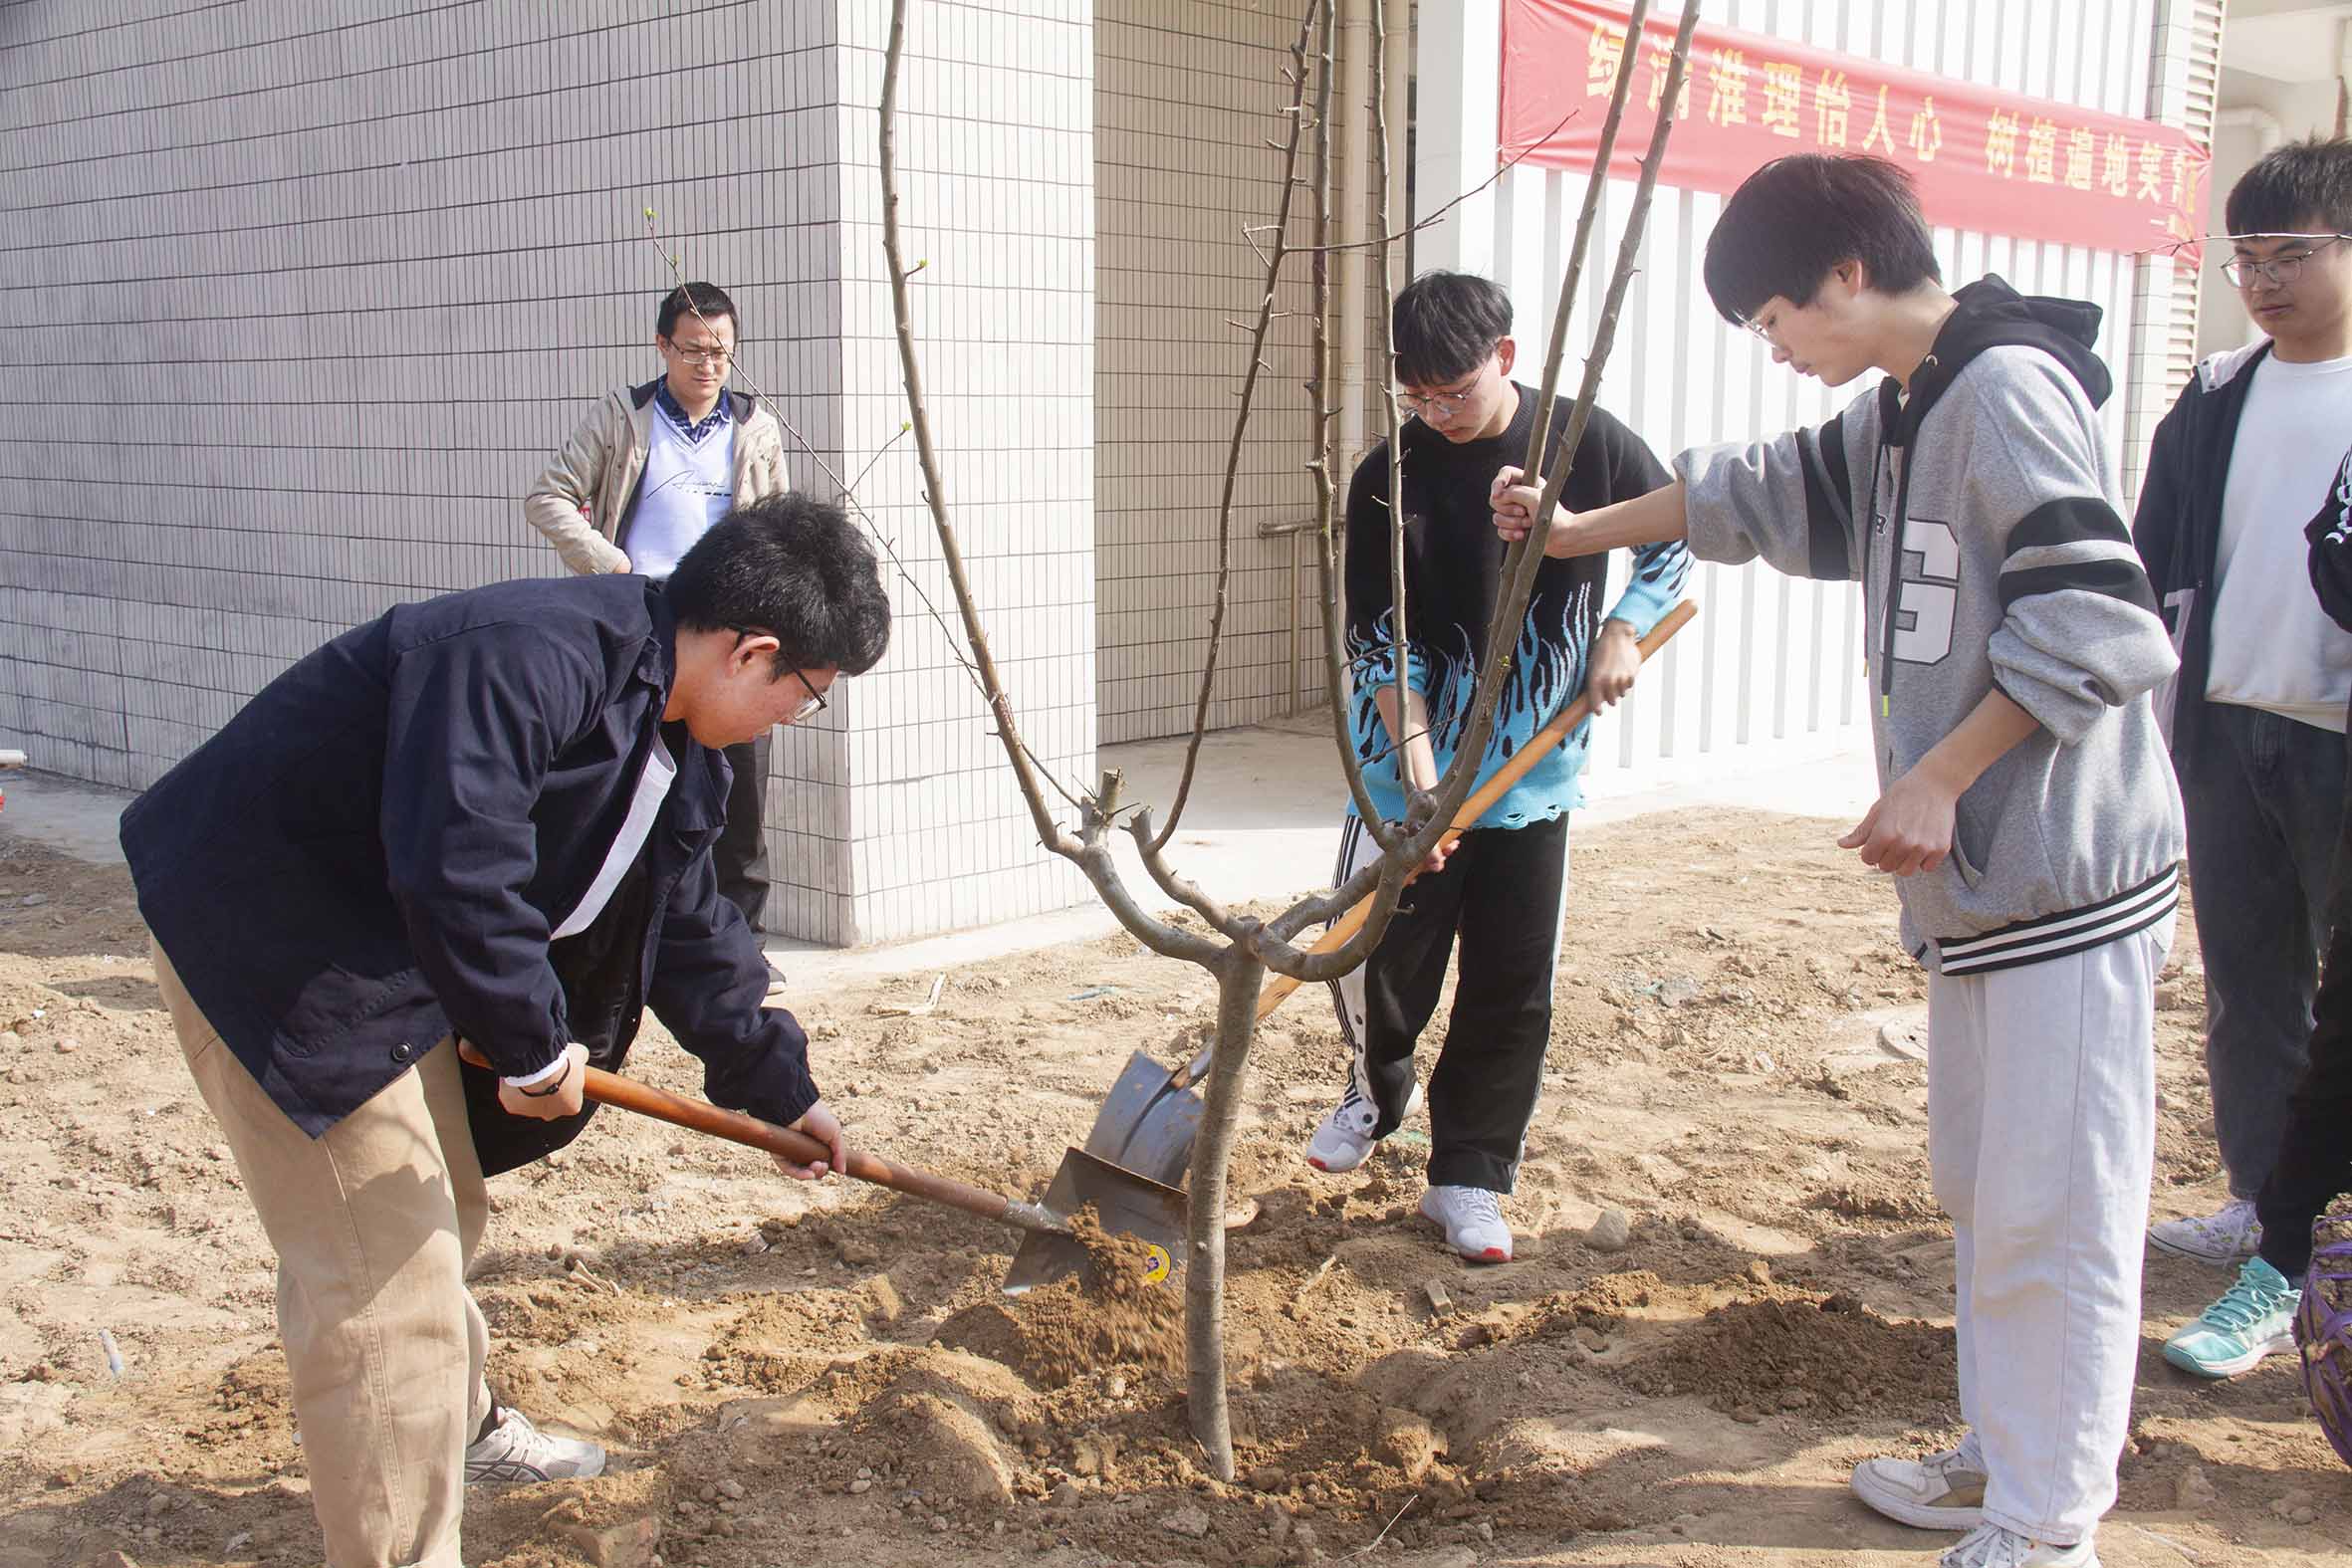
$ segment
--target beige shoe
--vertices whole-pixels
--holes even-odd
[[[1883,1515],[1917,1528],[1962,1531],[1981,1527],[1987,1482],[1984,1460],[1973,1432],[1955,1448],[1918,1458],[1878,1457],[1863,1461],[1852,1470],[1850,1486],[1858,1498]]]

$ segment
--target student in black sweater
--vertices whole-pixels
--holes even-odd
[[[1433,856],[1366,965],[1333,985],[1340,1024],[1353,1058],[1338,1101],[1308,1142],[1307,1163],[1327,1172],[1353,1170],[1421,1101],[1413,1057],[1460,936],[1460,977],[1445,1040],[1429,1082],[1432,1148],[1421,1210],[1470,1260],[1508,1261],[1513,1241],[1498,1197],[1511,1191],[1541,1079],[1566,879],[1567,813],[1577,802],[1590,729],[1582,727],[1500,799],[1450,851]],[[1373,803],[1391,823],[1405,817],[1407,788],[1432,789],[1466,732],[1506,549],[1493,528],[1488,490],[1498,467],[1526,462],[1536,394],[1509,379],[1516,355],[1509,297],[1486,279],[1433,271],[1400,292],[1393,311],[1400,401],[1414,416],[1401,430],[1406,599],[1405,714],[1396,713],[1388,443],[1376,445],[1355,471],[1345,514],[1345,609],[1354,738]],[[1630,581],[1604,616],[1605,556],[1542,562],[1478,776],[1490,776],[1588,683],[1598,706],[1614,704],[1630,687],[1641,663],[1636,641],[1680,598],[1690,556],[1678,543],[1635,551]],[[1620,422],[1596,407],[1575,452],[1565,497],[1571,508],[1594,507],[1654,490],[1670,477],[1643,443]],[[1379,850],[1350,806],[1334,879],[1340,882]],[[1558,399],[1550,429],[1553,462],[1563,450],[1570,401]]]

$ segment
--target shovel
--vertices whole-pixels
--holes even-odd
[[[1081,1153],[1158,1185],[1176,1186],[1184,1182],[1204,1105],[1192,1086],[1209,1071],[1214,1042],[1190,1061],[1172,1070],[1147,1053],[1137,1051],[1118,1077],[1100,1109]],[[1468,797],[1439,843],[1451,846],[1543,756],[1565,741],[1591,714],[1591,699],[1587,692],[1570,701]],[[1318,954],[1336,949],[1355,936],[1369,916],[1369,895],[1334,920],[1310,951]],[[1669,611],[1638,644],[1645,662],[1695,615],[1697,602],[1686,599]],[[1271,973],[1265,980],[1255,1017],[1262,1023],[1300,984],[1291,977]]]
[[[1028,1232],[1004,1288],[1011,1294],[1086,1269],[1089,1255],[1067,1218],[1091,1204],[1105,1232],[1132,1234],[1145,1248],[1142,1267],[1148,1280],[1165,1279],[1177,1266],[1186,1211],[1186,1195],[1073,1151],[1064,1161],[1043,1204],[1022,1202],[930,1172],[910,1168],[852,1146],[842,1175]],[[813,1136],[699,1100],[689,1099],[592,1066],[586,1069],[585,1098],[778,1155],[800,1165],[830,1158],[830,1149]],[[469,1060],[489,1065],[469,1044],[463,1048]]]

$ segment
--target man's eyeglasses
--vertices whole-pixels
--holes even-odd
[[[2352,238],[2344,234],[2312,235],[2289,235],[2247,236],[2253,238],[2310,240],[2316,242],[2303,251],[2260,260],[2242,256],[2234,256],[2221,264],[2221,269],[2231,286],[2243,288],[2249,285],[2257,275],[2275,286],[2292,284],[2301,274],[2304,267],[2324,245]]]
[[[823,712],[828,705],[825,696],[816,688],[804,672],[796,668],[793,673],[801,682],[809,695],[783,722],[789,724],[796,724]]]
[[[825,695],[814,686],[805,671],[796,667],[792,672],[809,694],[805,700],[780,722],[786,724],[796,724],[824,711],[828,705]],[[740,642],[742,638],[755,636],[776,637],[774,632],[746,625],[730,623],[728,629],[737,633]]]
[[[731,361],[733,354],[732,348],[727,346],[709,347],[690,347],[671,340],[669,344],[672,352],[689,365],[699,367],[713,364],[724,365]]]

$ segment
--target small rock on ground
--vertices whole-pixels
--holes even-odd
[[[554,1526],[557,1533],[577,1546],[597,1568],[650,1568],[661,1538],[662,1524],[658,1517],[649,1515],[601,1528],[563,1520]]]
[[[1171,1533],[1195,1540],[1203,1538],[1209,1533],[1211,1522],[1203,1510],[1189,1505],[1178,1509],[1159,1520],[1161,1528]]]

